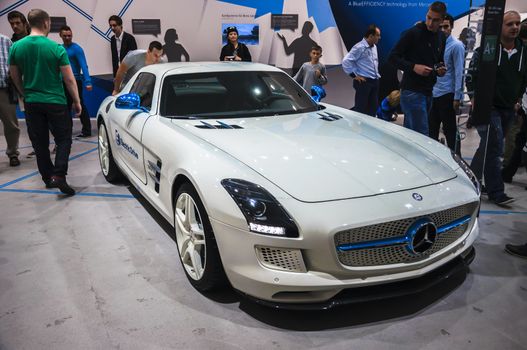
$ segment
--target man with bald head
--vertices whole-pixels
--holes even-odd
[[[489,200],[500,206],[506,205],[512,202],[514,198],[507,196],[504,191],[504,183],[501,172],[504,143],[504,136],[520,105],[521,98],[527,86],[527,46],[518,38],[521,19],[519,13],[515,11],[507,11],[504,15],[500,38],[495,87],[490,121],[490,125],[480,125],[476,127],[480,138],[480,143],[471,164],[472,169],[477,177],[484,180]],[[472,79],[467,79],[467,90],[472,93],[477,83],[479,62],[481,54],[481,48],[477,48],[472,58],[469,69]],[[477,104],[478,100],[471,96],[473,103]]]

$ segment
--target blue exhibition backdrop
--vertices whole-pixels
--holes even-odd
[[[343,0],[329,0],[333,15],[335,19],[340,33],[347,48],[350,49],[356,43],[361,40],[368,25],[374,23],[381,29],[381,40],[378,45],[379,58],[381,62],[385,61],[391,49],[399,38],[402,32],[417,22],[425,19],[426,12],[431,1],[398,0],[378,1],[369,1],[357,0],[353,1]],[[465,16],[469,12],[471,5],[471,0],[442,0],[446,3],[448,13],[455,18],[459,18]],[[480,6],[484,4],[485,0],[472,0],[472,6]]]

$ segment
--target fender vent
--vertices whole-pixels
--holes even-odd
[[[154,181],[154,187],[156,192],[159,193],[160,185],[161,170],[162,162],[158,159],[156,164],[155,165],[152,161],[148,161],[149,174],[150,178]]]
[[[219,121],[215,121],[218,123],[216,124],[211,124],[204,121],[201,121],[202,125],[196,125],[197,128],[206,129],[243,129],[243,127],[234,124],[232,125]]]
[[[327,112],[322,112],[324,113],[316,113],[321,116],[320,119],[328,121],[334,121],[342,119],[343,117],[339,115]]]
[[[107,105],[105,111],[106,109],[106,113],[108,113],[114,101],[110,101]]]

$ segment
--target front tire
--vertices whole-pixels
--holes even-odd
[[[108,182],[112,183],[116,182],[122,178],[122,174],[115,162],[113,156],[105,124],[101,122],[98,129],[98,151],[101,170],[105,178]]]
[[[191,184],[185,183],[180,187],[175,196],[174,217],[174,224],[176,241],[181,262],[184,268],[186,274],[191,284],[200,292],[204,292],[223,287],[226,283],[226,278],[214,234],[207,214],[197,192]]]

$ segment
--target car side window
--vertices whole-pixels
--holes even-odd
[[[156,79],[154,74],[146,72],[142,72],[137,78],[130,89],[130,93],[136,93],[140,96],[141,100],[141,106],[146,108],[150,111],[154,90],[155,81]]]

